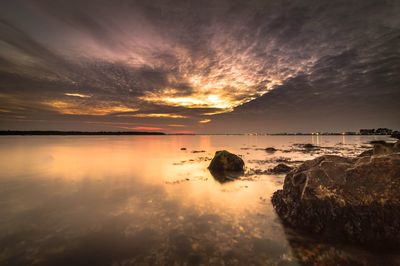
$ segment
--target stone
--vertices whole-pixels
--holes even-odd
[[[393,133],[392,131],[391,137],[393,138],[400,139],[400,131],[394,131]]]
[[[277,151],[278,150],[273,147],[269,147],[264,150],[268,153],[273,153]]]
[[[366,150],[362,152],[362,153],[358,155],[358,157],[371,156],[373,155],[373,149],[369,149],[371,150]]]
[[[369,150],[365,150],[365,151],[358,155],[358,157],[370,156],[375,155],[379,155],[390,154],[396,152],[400,152],[400,140],[395,143],[389,143],[385,141],[380,141],[372,141],[369,143],[373,145],[373,148]]]
[[[393,149],[394,147],[394,151],[399,152],[400,152],[400,140],[399,140],[394,144]]]
[[[211,170],[216,171],[226,171],[243,172],[244,170],[244,161],[238,156],[225,150],[221,150],[223,151],[217,151],[214,156],[208,168]]]
[[[295,229],[316,235],[342,241],[370,245],[400,245],[400,152],[350,158],[332,155],[325,155],[306,162],[286,175],[284,182],[283,189],[276,191],[272,197],[272,203],[277,213],[285,225]]]
[[[304,144],[303,147],[305,149],[314,149],[318,147],[312,144],[308,143],[309,144]]]
[[[376,142],[374,143],[373,152],[374,155],[387,154],[393,153],[395,150],[394,145],[396,144],[392,143],[388,143],[383,141],[381,142]]]
[[[192,153],[203,153],[206,151],[204,150],[193,150]]]
[[[290,172],[293,168],[283,163],[279,163],[279,164],[274,167],[275,168],[269,169],[269,171],[267,172],[274,174],[284,174]]]

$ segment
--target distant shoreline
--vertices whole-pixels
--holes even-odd
[[[151,132],[129,131],[98,131],[94,132],[80,131],[26,131],[4,130],[0,130],[0,136],[65,136],[95,136],[99,135],[100,136],[104,135],[108,136],[129,135],[161,135],[165,136],[172,135],[184,135],[192,136],[199,135],[207,136],[207,135],[211,136],[215,135],[216,136],[220,135],[229,136],[239,135],[254,136],[390,136],[390,134],[374,134],[334,133],[271,133],[232,133],[210,134],[190,134],[172,133],[168,134],[163,132]]]
[[[166,135],[165,133],[161,132],[150,132],[128,131],[123,131],[119,132],[105,131],[92,132],[78,131],[0,131],[0,136],[31,136],[35,135],[40,136],[49,136],[58,135],[62,136],[77,135],[111,135]]]

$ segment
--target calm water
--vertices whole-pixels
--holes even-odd
[[[368,264],[387,265],[399,263],[399,257],[395,254],[382,254],[349,246],[335,246],[311,241],[283,228],[270,203],[270,197],[275,190],[281,188],[284,175],[247,175],[236,181],[222,184],[216,181],[206,169],[215,150],[226,149],[243,156],[249,173],[256,168],[264,170],[276,165],[275,159],[282,157],[294,160],[305,160],[319,155],[298,152],[290,150],[291,145],[298,143],[312,143],[327,147],[336,147],[328,152],[342,154],[353,154],[360,151],[363,144],[374,137],[352,137],[334,136],[330,137],[292,136],[117,136],[53,137],[38,136],[34,137],[0,137],[0,265],[244,265],[298,265],[303,262],[319,265]],[[271,146],[285,150],[270,154],[261,149]]]

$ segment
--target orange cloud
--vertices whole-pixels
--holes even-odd
[[[164,129],[157,127],[141,126],[136,126],[138,127],[133,127],[132,129],[140,131],[161,131]]]
[[[167,126],[172,127],[187,127],[185,125],[179,124],[170,124]]]
[[[122,117],[131,117],[148,118],[175,118],[173,119],[182,118],[187,118],[188,116],[178,114],[162,113],[150,113],[148,114],[121,114],[117,116]]]
[[[203,124],[211,122],[211,119],[202,119],[204,120],[201,120],[198,122]]]
[[[64,93],[65,96],[77,97],[82,98],[89,98],[93,96],[89,95],[78,93]]]
[[[47,106],[62,114],[75,115],[106,115],[114,113],[127,112],[131,112],[138,111],[138,108],[133,108],[121,105],[110,105],[102,102],[98,103],[93,103],[96,105],[90,105],[85,101],[80,101],[82,100],[77,101],[57,100],[50,100],[41,103]]]

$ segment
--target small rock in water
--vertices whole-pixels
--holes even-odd
[[[244,161],[238,156],[225,150],[215,152],[214,159],[212,159],[208,168],[215,179],[221,182],[232,180],[238,177],[243,174],[244,170]]]
[[[225,150],[221,150],[223,151],[217,151],[214,156],[208,168],[215,171],[244,171],[244,161],[238,156]]]
[[[206,151],[204,150],[193,150],[192,153],[203,153]]]
[[[281,163],[280,163],[273,168],[269,170],[270,173],[277,174],[282,174],[290,172],[293,168],[285,164]]]
[[[303,148],[308,149],[313,149],[318,148],[318,147],[312,144],[308,143],[309,144],[305,144],[304,143]]]
[[[273,147],[269,147],[264,150],[268,153],[273,153],[277,151],[278,150]]]

